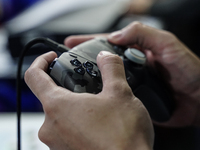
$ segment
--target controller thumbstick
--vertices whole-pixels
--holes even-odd
[[[124,53],[125,56],[131,61],[138,64],[143,65],[144,65],[146,61],[146,57],[145,57],[144,53],[143,53],[140,51],[134,48],[128,48]]]

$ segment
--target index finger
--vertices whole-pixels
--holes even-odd
[[[141,23],[137,22],[134,22],[132,23],[121,30],[112,33],[108,36],[108,40],[113,43],[119,45],[131,46],[136,44],[144,50],[149,49],[147,50],[151,50],[154,54],[158,54],[162,53],[165,48],[172,45],[176,39],[176,37],[171,33],[163,30],[159,30],[155,28],[147,26]]]
[[[34,94],[35,94],[37,98],[41,101],[49,94],[51,90],[55,88],[56,84],[54,82],[46,72],[50,63],[57,57],[56,53],[52,52],[50,52],[45,54],[44,54],[35,59],[35,60],[26,72],[24,78],[26,83]]]

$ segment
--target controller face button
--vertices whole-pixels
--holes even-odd
[[[77,59],[74,59],[70,61],[71,64],[77,66],[82,66],[81,62]]]
[[[98,75],[97,71],[91,70],[87,68],[86,70],[88,74],[92,76],[93,77],[97,77]]]
[[[93,64],[87,61],[84,63],[83,62],[83,66],[88,69],[91,70],[93,69]]]
[[[85,69],[81,66],[79,67],[74,69],[75,72],[81,75],[84,75],[85,71]]]

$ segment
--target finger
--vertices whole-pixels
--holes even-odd
[[[99,68],[101,72],[103,84],[103,92],[108,92],[109,94],[113,94],[124,95],[120,93],[126,91],[130,92],[129,86],[128,86],[125,74],[124,67],[122,59],[118,56],[106,51],[102,51],[98,54],[97,59],[97,63]]]
[[[32,64],[31,67],[35,68],[33,67],[35,67],[45,71],[47,71],[47,70],[49,66],[52,62],[57,56],[58,55],[54,52],[50,52],[46,53],[42,55],[37,58],[36,59]]]
[[[49,91],[50,91],[56,86],[55,84],[48,74],[46,73],[47,69],[52,61],[57,57],[56,53],[52,52],[50,52],[45,54],[44,54],[40,56],[35,60],[27,71],[26,70],[25,77],[25,81],[34,94],[41,100],[45,98],[43,97],[46,95],[48,95]]]
[[[89,35],[76,35],[75,37],[75,35],[67,37],[64,41],[64,43],[67,47],[72,48],[77,45],[88,40],[90,40],[96,37],[102,37],[102,36],[106,37],[108,35],[106,34],[93,34]]]
[[[168,32],[156,29],[142,24],[138,22],[134,22],[123,29],[112,33],[108,36],[108,40],[113,43],[119,45],[126,45],[124,46],[131,45],[137,45],[145,50],[146,49],[150,50],[154,53],[159,53],[168,45],[174,41],[175,36],[172,36],[172,34]]]

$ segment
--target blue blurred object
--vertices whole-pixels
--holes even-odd
[[[0,22],[5,22],[11,19],[21,12],[35,3],[39,1],[42,1],[40,0],[0,0],[1,13],[3,14],[0,14],[1,16],[1,20]]]
[[[16,89],[15,83],[16,83],[15,79],[0,79],[0,112],[15,112],[17,107],[16,102]],[[24,82],[22,79],[22,111],[25,112],[41,112],[42,110],[42,106],[40,102],[30,90]]]

